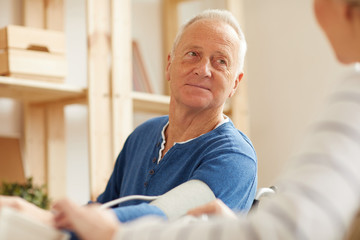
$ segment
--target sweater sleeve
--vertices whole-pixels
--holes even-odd
[[[192,177],[192,179],[200,180],[208,185],[214,193],[216,197],[220,199],[234,211],[238,211],[247,212],[251,207],[256,192],[257,184],[257,165],[256,160],[248,155],[244,155],[243,153],[231,150],[225,152],[222,148],[211,150],[206,156],[206,161],[199,166]]]
[[[162,210],[156,206],[155,205],[151,205],[147,203],[142,203],[140,204],[121,207],[115,208],[112,209],[116,215],[120,222],[128,222],[143,216],[156,216],[166,218],[166,216]]]
[[[229,240],[254,239],[322,239],[332,240],[342,239],[359,207],[360,197],[360,150],[359,146],[360,138],[360,79],[356,79],[355,83],[351,81],[345,82],[331,98],[325,111],[319,121],[316,121],[305,143],[295,155],[287,169],[277,180],[278,192],[271,198],[264,200],[256,211],[252,213],[247,217],[242,216],[237,220],[220,219],[220,221],[198,222],[190,224],[171,223],[143,224],[138,225],[135,223],[129,226],[121,226],[116,236],[116,240],[147,239],[171,240],[176,239],[190,240],[225,239]]]

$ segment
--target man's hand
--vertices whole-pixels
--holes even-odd
[[[208,215],[212,215],[236,219],[237,217],[235,213],[223,203],[220,199],[216,199],[216,200],[202,206],[192,209],[187,212],[188,215],[192,215],[193,216],[198,217],[205,214]]]
[[[40,221],[45,224],[49,225],[53,225],[53,214],[50,212],[42,209],[34,205],[19,197],[7,196],[0,196],[0,209],[4,207],[9,207],[14,209],[24,214],[33,219]]]
[[[71,230],[78,234],[81,239],[89,240],[93,240],[104,239],[102,240],[112,239],[114,235],[120,226],[120,224],[115,215],[111,210],[104,209],[100,209],[98,204],[91,204],[84,207],[79,206],[69,200],[65,199],[58,202],[53,206],[55,213],[55,226],[58,228]]]

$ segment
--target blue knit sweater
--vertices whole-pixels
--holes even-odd
[[[250,141],[245,135],[235,128],[231,121],[225,123],[213,130],[190,141],[183,143],[176,143],[165,155],[161,161],[157,162],[162,141],[162,130],[169,120],[167,115],[149,120],[134,130],[125,143],[116,161],[114,169],[104,192],[97,199],[101,204],[120,197],[131,195],[160,195],[187,181],[195,179],[200,180],[208,185],[216,197],[220,199],[231,208],[236,211],[246,211],[251,207],[257,186],[257,163],[255,151]],[[120,221],[125,222],[146,215],[153,215],[166,216],[159,208],[142,201],[134,200],[113,208]]]

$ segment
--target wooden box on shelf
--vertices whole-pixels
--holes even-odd
[[[67,72],[67,66],[65,54],[65,37],[64,32],[11,25],[4,28],[0,29],[0,75],[21,78],[40,80],[55,82],[63,82]]]

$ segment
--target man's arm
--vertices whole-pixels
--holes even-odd
[[[145,203],[130,206],[114,208],[113,210],[121,222],[127,222],[143,216],[150,215],[155,215],[167,218],[167,219],[172,220],[180,217],[181,216],[185,215],[187,211],[191,209],[209,202],[215,199],[215,196],[210,188],[206,184],[201,181],[197,180],[191,180],[180,185],[162,195],[157,199],[153,201],[149,204]]]
[[[166,193],[157,199],[151,202],[150,205],[156,206],[162,210],[165,214],[169,220],[176,219],[186,214],[188,210],[200,206],[209,202],[215,199],[215,196],[211,189],[203,182],[199,180],[192,180],[182,184]]]

